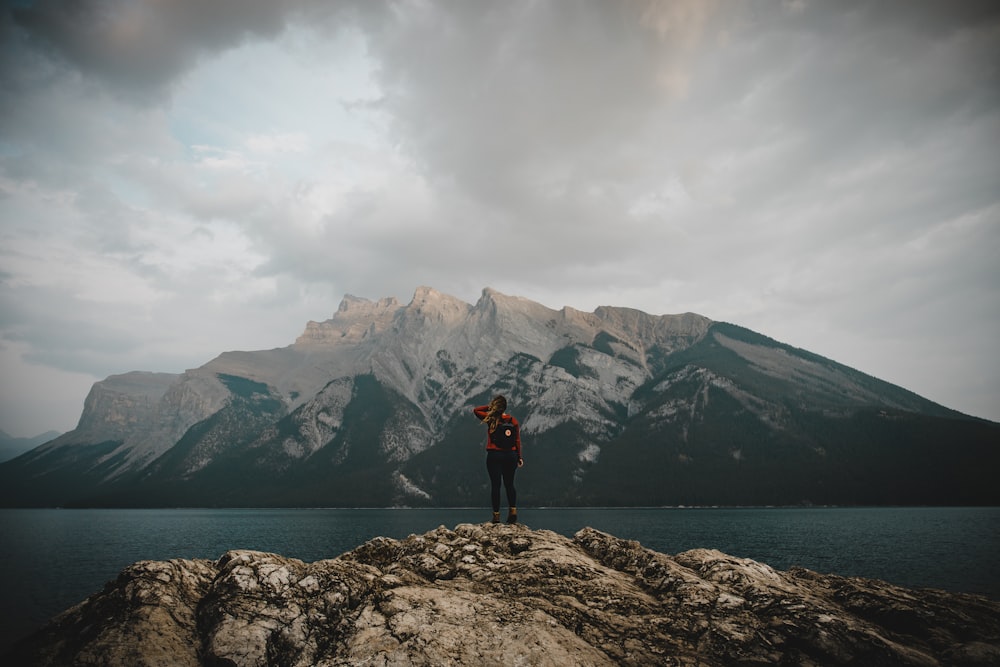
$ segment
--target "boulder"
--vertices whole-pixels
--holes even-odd
[[[3,665],[269,666],[373,665],[913,665],[1000,665],[1000,604],[984,597],[926,589],[907,589],[881,581],[816,573],[801,568],[780,572],[762,563],[702,548],[670,556],[586,527],[571,538],[521,525],[462,524],[400,539],[376,538],[336,558],[309,563],[269,553],[231,550],[218,560],[141,561],[127,568],[100,592],[55,618],[48,626],[16,646]]]

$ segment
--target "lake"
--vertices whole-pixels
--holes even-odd
[[[85,510],[34,509],[30,510],[0,510],[0,653],[16,640],[43,625],[50,617],[98,591],[125,566],[143,559],[196,558],[216,559],[230,549],[251,549],[274,552],[308,561],[334,557],[376,536],[401,538],[437,527],[487,521],[490,512],[480,509],[255,509]],[[569,536],[587,525],[667,554],[703,547],[762,561],[781,571],[795,565],[826,573],[877,578],[910,587],[927,587],[982,594],[1000,601],[1000,508],[521,508],[521,521],[531,527],[548,529]]]

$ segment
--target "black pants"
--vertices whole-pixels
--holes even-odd
[[[513,450],[505,451],[488,450],[486,463],[491,483],[491,494],[492,508],[495,513],[500,511],[500,485],[502,477],[509,507],[516,507],[516,491],[514,485],[514,476],[517,469],[518,457],[517,451]]]

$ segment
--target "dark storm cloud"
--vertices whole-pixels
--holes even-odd
[[[177,76],[193,65],[201,54],[231,47],[248,37],[272,37],[285,27],[285,4],[262,0],[178,1],[137,3],[130,0],[80,0],[73,2],[58,0],[40,0],[29,6],[12,10],[14,21],[45,46],[50,48],[72,66],[106,81],[118,90],[141,97],[157,94]]]

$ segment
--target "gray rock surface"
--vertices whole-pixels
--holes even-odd
[[[519,525],[463,524],[397,540],[378,537],[337,558],[309,563],[268,553],[232,550],[217,560],[141,561],[127,568],[101,592],[63,613],[2,661],[6,665],[224,665],[228,666],[411,665],[1000,665],[1000,603],[976,596],[902,588],[882,581],[818,574],[801,568],[780,572],[758,562],[703,548],[669,556],[585,527],[573,539]]]

